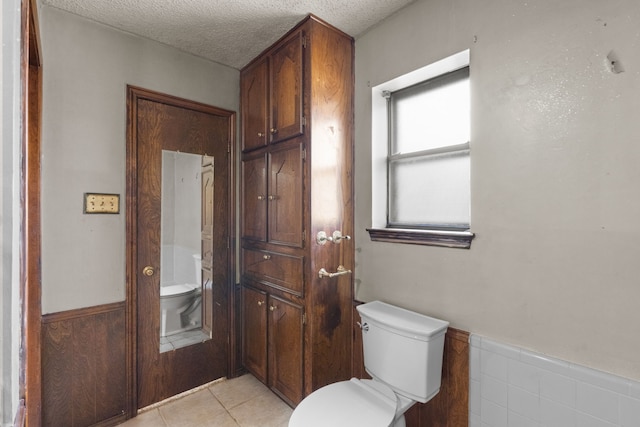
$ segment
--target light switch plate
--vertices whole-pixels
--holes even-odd
[[[119,214],[119,194],[89,193],[84,193],[84,213],[89,214]]]

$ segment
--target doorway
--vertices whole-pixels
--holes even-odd
[[[232,373],[232,353],[234,260],[234,164],[233,157],[235,113],[214,107],[135,87],[129,86],[127,92],[127,319],[129,334],[129,413],[133,415],[142,408]]]

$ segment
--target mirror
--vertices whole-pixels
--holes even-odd
[[[175,349],[202,342],[211,338],[210,331],[203,330],[203,301],[202,270],[202,255],[203,221],[208,221],[203,216],[203,198],[207,204],[212,197],[212,186],[202,182],[203,174],[210,180],[213,163],[211,158],[196,154],[162,150],[161,230],[160,307],[160,352],[171,351]]]

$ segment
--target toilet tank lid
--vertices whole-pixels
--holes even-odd
[[[359,313],[366,318],[382,327],[386,326],[399,332],[428,340],[445,332],[449,324],[449,322],[424,315],[399,307],[394,306],[380,301],[373,301],[356,307]]]

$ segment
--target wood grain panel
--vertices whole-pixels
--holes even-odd
[[[445,337],[441,389],[435,397],[425,404],[416,404],[405,413],[406,427],[459,427],[468,425],[469,366],[469,333],[464,331],[449,327]],[[354,340],[353,346],[354,350],[352,376],[359,378],[370,378],[364,369],[364,365],[362,349],[362,335],[360,329],[354,322],[353,334]],[[360,317],[355,308],[359,303],[354,303],[354,318],[359,321]]]
[[[304,276],[303,270],[304,266],[304,257],[287,255],[269,251],[242,249],[242,259],[243,265],[242,270],[249,278],[268,285],[273,285],[298,296],[302,296]]]
[[[126,406],[125,307],[124,302],[51,314],[43,316],[42,341],[42,393],[43,397],[42,418],[42,426],[66,426],[70,427],[113,424],[124,419]]]

